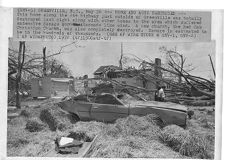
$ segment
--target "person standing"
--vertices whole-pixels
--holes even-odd
[[[160,87],[159,91],[158,96],[159,101],[165,101],[165,98],[164,87]]]
[[[155,90],[155,101],[159,101],[159,91],[161,88],[162,87],[158,87],[157,90],[156,92]]]

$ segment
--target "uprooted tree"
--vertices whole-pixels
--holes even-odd
[[[170,92],[177,93],[183,93],[182,95],[192,96],[193,90],[201,95],[203,95],[209,99],[215,99],[215,81],[209,80],[208,79],[190,74],[190,72],[195,68],[190,64],[186,64],[186,57],[176,51],[163,48],[165,53],[167,57],[166,64],[162,65],[157,65],[151,60],[142,59],[134,55],[131,59],[131,57],[127,57],[123,55],[123,62],[127,63],[128,62],[132,61],[139,64],[140,68],[138,69],[124,65],[125,67],[121,73],[127,76],[132,77],[140,77],[144,81],[152,81],[153,83],[162,82],[168,84],[172,86]],[[139,87],[126,84],[119,83],[118,81],[111,79],[107,80],[117,85],[121,86],[121,88],[128,88],[131,90],[138,90],[144,92],[154,92],[154,89],[150,90],[143,87]],[[140,72],[146,70],[151,69],[153,70],[158,69],[164,74],[170,74],[172,78],[165,78],[162,76],[157,76],[154,74],[149,74],[146,72]],[[154,81],[151,80],[154,79]],[[197,98],[192,98],[195,99]]]
[[[167,57],[167,65],[169,66],[169,70],[167,72],[169,71],[174,71],[179,78],[179,83],[181,84],[183,78],[185,81],[187,85],[190,86],[190,87],[203,95],[207,96],[211,98],[215,98],[215,85],[214,81],[211,81],[207,79],[200,77],[191,75],[190,72],[191,71],[195,69],[192,65],[193,64],[186,64],[186,57],[185,57],[181,54],[175,50],[169,50],[165,47],[162,47],[159,49],[164,50],[164,51]],[[169,72],[171,73],[173,72]]]
[[[189,72],[194,70],[195,69],[191,63],[188,63],[186,62],[187,58],[182,54],[177,51],[176,47],[173,49],[168,49],[168,48],[164,46],[160,46],[162,47],[159,47],[160,52],[162,52],[164,57],[165,57],[166,60],[164,68],[166,68],[170,70],[172,70],[176,72],[176,71],[173,66],[172,68],[170,65],[171,60],[177,67],[178,65],[179,71],[179,72],[183,73],[184,71]],[[178,83],[182,83],[182,76],[180,75],[176,76],[176,74],[175,77],[178,77]],[[167,73],[171,76],[174,76],[173,74],[169,73]]]
[[[156,77],[154,78],[158,78],[162,81],[171,85],[175,87],[181,91],[188,93],[190,92],[190,88],[192,88],[203,95],[204,95],[210,98],[215,98],[215,82],[204,78],[192,75],[178,64],[176,62],[172,56],[170,56],[170,58],[168,62],[168,64],[172,69],[173,70],[166,68],[157,66],[155,67],[159,67],[162,71],[167,72],[179,77],[183,78],[185,81],[184,83],[180,83],[180,82],[177,83],[173,81],[169,81],[162,78]],[[151,66],[155,65],[144,60],[144,62],[145,64]]]

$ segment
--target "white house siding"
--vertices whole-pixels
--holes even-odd
[[[43,78],[39,78],[31,80],[31,93],[32,97],[62,97],[70,95],[72,89],[73,90],[74,90],[70,83],[71,79],[67,78],[55,78],[45,77]]]
[[[52,97],[60,97],[69,96],[70,93],[69,88],[69,82],[68,82],[52,81],[52,85],[51,92]]]
[[[40,78],[32,79],[31,82],[31,96],[34,97],[50,97],[51,95],[51,79],[46,77],[47,78]]]

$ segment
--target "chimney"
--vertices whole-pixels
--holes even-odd
[[[161,67],[161,59],[159,58],[155,58],[155,67],[154,72],[155,76],[162,78],[162,76],[161,69],[157,67]]]
[[[159,58],[155,58],[155,62],[154,75],[157,77],[162,78],[162,73],[160,68],[158,67],[161,67],[161,59]],[[160,85],[160,80],[156,80],[156,87],[157,89]]]

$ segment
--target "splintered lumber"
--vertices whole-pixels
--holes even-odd
[[[190,88],[193,88],[200,93],[212,99],[216,98],[215,97],[215,82],[201,77],[191,75],[189,72],[184,70],[183,66],[181,66],[175,61],[171,55],[170,54],[170,59],[168,63],[168,65],[172,68],[167,68],[153,64],[153,63],[147,61],[140,58],[136,57],[136,61],[139,62],[140,62],[140,64],[144,63],[145,64],[145,68],[152,67],[171,74],[180,77],[182,77],[186,82],[187,87],[186,87],[182,85],[179,82],[178,85],[177,85],[167,81],[167,82],[162,78],[161,77],[161,81],[163,81],[178,89],[180,89],[187,93],[188,94],[190,94]],[[159,77],[151,77],[154,78],[155,80],[159,80]],[[181,55],[183,54],[178,54]],[[180,87],[179,85],[180,84]],[[174,91],[174,88],[173,89]]]
[[[83,153],[80,154],[79,157],[83,157],[82,158],[86,156],[87,156],[88,153],[93,146],[96,141],[98,137],[98,135],[96,135],[92,141],[86,148],[83,152]]]
[[[150,90],[142,87],[141,87],[128,84],[124,84],[112,79],[105,79],[105,80],[113,83],[117,85],[119,85],[126,88],[130,88],[140,90],[147,92],[154,92],[157,90],[155,89]]]

